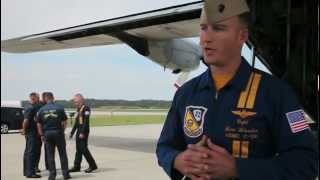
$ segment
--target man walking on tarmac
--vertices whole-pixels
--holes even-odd
[[[74,163],[73,169],[72,167],[69,171],[70,172],[79,172],[81,167],[82,155],[84,156],[87,161],[90,167],[85,170],[86,173],[90,173],[95,170],[97,169],[97,165],[88,148],[89,128],[90,109],[85,103],[84,97],[80,94],[76,94],[73,99],[75,104],[77,108],[77,114],[75,123],[70,134],[70,139],[72,138],[76,130],[77,130],[76,137],[76,151]]]

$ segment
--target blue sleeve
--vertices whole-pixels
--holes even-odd
[[[27,106],[24,110],[24,119],[28,121],[33,117],[31,117],[32,115],[33,107],[31,106]]]
[[[183,135],[181,122],[182,122],[181,118],[180,118],[178,110],[176,97],[175,97],[172,103],[172,105],[169,111],[165,122],[159,139],[157,145],[156,152],[158,160],[159,165],[164,169],[168,176],[172,179],[181,179],[183,175],[173,168],[173,164],[176,157],[180,152],[184,151],[186,147]]]
[[[41,109],[37,112],[36,117],[35,119],[37,123],[39,123],[43,124],[42,112],[42,108],[39,108]]]
[[[291,112],[301,109],[297,99],[292,90],[288,86],[277,87],[281,94],[274,99],[275,103],[273,108],[275,112],[272,119],[272,123],[270,130],[274,141],[276,157],[269,159],[237,159],[237,165],[238,173],[241,179],[277,180],[281,180],[285,179],[292,180],[314,180],[318,173],[317,172],[318,152],[315,143],[315,139],[310,130],[310,128],[294,133],[291,129],[286,113]]]
[[[77,129],[78,125],[78,121],[75,121],[73,125],[73,127],[70,133],[70,134],[72,137]]]

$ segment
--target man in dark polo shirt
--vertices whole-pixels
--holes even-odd
[[[29,96],[30,101],[29,99],[30,104],[26,106],[25,110],[24,111],[24,120],[22,126],[22,134],[25,135],[26,143],[25,152],[24,150],[23,167],[23,174],[28,178],[40,178],[41,176],[37,174],[36,173],[36,156],[37,152],[38,140],[37,127],[35,119],[37,113],[40,108],[39,99],[38,94],[33,92]]]
[[[65,180],[71,178],[68,171],[68,160],[66,150],[66,144],[64,132],[67,124],[67,117],[63,106],[59,105],[54,102],[54,98],[53,93],[49,92],[45,95],[45,99],[47,104],[40,109],[37,116],[37,122],[39,134],[41,135],[42,140],[47,148],[47,152],[48,164],[50,173],[49,176],[49,180],[55,180],[56,176],[56,169],[54,156],[55,154],[55,148],[57,147],[59,153],[62,171]]]

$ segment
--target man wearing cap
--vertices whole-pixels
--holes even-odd
[[[241,56],[241,50],[244,42],[248,39],[249,9],[245,0],[206,0],[204,4],[200,20],[200,42],[205,62],[208,66],[208,70],[199,76],[184,84],[176,93],[158,141],[156,151],[159,164],[172,179],[228,179],[273,180],[277,179],[304,180],[314,179],[317,174],[317,161],[318,157],[314,138],[311,133],[301,106],[291,88],[279,79],[251,67]]]
[[[66,150],[66,144],[64,132],[67,124],[67,117],[63,106],[59,105],[54,102],[54,97],[51,92],[47,92],[44,98],[47,104],[42,107],[39,111],[37,115],[37,121],[38,131],[44,144],[45,143],[48,162],[49,170],[49,180],[55,180],[56,176],[55,155],[55,148],[57,147],[59,153],[61,165],[62,173],[65,179],[71,178],[68,171],[68,160]]]

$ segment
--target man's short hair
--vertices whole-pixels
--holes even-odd
[[[73,96],[75,97],[80,97],[83,101],[84,99],[84,98],[82,94],[80,93],[78,93]]]
[[[29,97],[36,96],[34,97],[38,97],[38,93],[34,92],[33,92],[29,94]]]
[[[48,92],[44,92],[41,94],[42,98],[44,98]]]
[[[45,97],[51,100],[54,99],[54,96],[52,92],[47,92],[44,94],[44,98]]]

